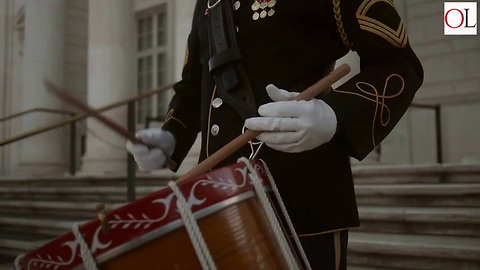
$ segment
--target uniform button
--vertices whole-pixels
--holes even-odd
[[[217,136],[219,132],[219,126],[215,124],[211,127],[211,133],[213,136]]]
[[[239,9],[241,5],[240,1],[235,1],[233,7],[234,5],[234,9],[237,10]]]
[[[219,97],[215,98],[212,102],[212,106],[215,108],[219,108],[223,103],[223,100]]]
[[[239,27],[237,25],[236,30],[236,32],[239,32]]]

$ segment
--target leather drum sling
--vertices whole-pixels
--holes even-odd
[[[217,0],[216,4],[210,5],[211,0],[207,0],[209,3],[208,30],[210,56],[210,60],[208,61],[210,74],[214,77],[217,88],[218,95],[238,112],[240,116],[244,119],[257,115],[253,92],[241,60],[241,54],[236,39],[236,31],[233,19],[233,8],[230,0]]]

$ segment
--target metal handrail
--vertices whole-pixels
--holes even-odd
[[[69,118],[32,131],[21,134],[0,142],[0,147],[26,138],[69,124],[71,125],[70,160],[69,170],[71,175],[74,175],[76,171],[75,164],[76,163],[75,159],[76,149],[75,145],[76,129],[76,122],[88,117],[89,115],[82,113],[77,113]],[[104,112],[127,104],[127,130],[133,133],[135,130],[135,102],[142,99],[164,92],[172,88],[173,84],[168,84],[130,98],[120,101],[111,104],[94,110],[98,113]],[[132,155],[127,154],[127,199],[131,201],[135,200],[136,194],[136,164]],[[1,119],[3,121],[12,119],[35,111],[39,111],[39,109],[34,109],[8,116]],[[55,113],[53,109],[42,109],[40,110]],[[59,109],[57,113],[62,112]]]
[[[36,108],[28,110],[22,112],[10,115],[6,117],[0,118],[0,122],[2,122],[23,116],[33,113],[38,112],[42,112],[56,114],[68,115],[72,116],[76,114],[71,111],[57,109],[41,108]],[[75,142],[76,134],[76,122],[70,122],[70,145],[69,143],[70,150],[70,154],[69,171],[70,175],[75,175],[76,169],[76,140]]]
[[[56,114],[70,114],[68,115],[75,114],[75,113],[71,111],[55,109],[43,108],[36,108],[28,110],[19,113],[13,114],[9,116],[1,118],[0,117],[0,122],[6,121],[9,120],[25,115],[36,112],[42,112]]]
[[[83,119],[88,117],[88,115],[83,113],[79,113],[65,120],[57,122],[41,128],[15,136],[3,141],[0,141],[0,147],[32,136],[66,125]],[[96,112],[104,112],[132,102],[134,102],[147,97],[169,90],[172,86],[172,84],[168,85],[162,86],[150,91],[141,94],[109,105],[96,109]],[[8,118],[12,116],[8,116]]]

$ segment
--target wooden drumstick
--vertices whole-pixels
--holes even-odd
[[[155,147],[146,144],[117,123],[99,113],[94,109],[71,95],[69,95],[67,90],[60,87],[54,84],[50,81],[45,79],[44,82],[48,90],[64,101],[73,105],[88,115],[93,117],[111,129],[116,133],[124,138],[129,140],[135,144],[141,144],[145,145],[150,148],[154,148]],[[170,169],[173,170],[177,168],[177,164],[171,159],[167,159],[165,166]],[[165,90],[170,88],[171,84],[162,88],[166,89]]]
[[[248,130],[229,143],[224,146],[212,155],[200,163],[195,167],[179,178],[177,181],[182,181],[203,174],[242,147],[262,133],[264,131],[258,131]],[[294,100],[309,100],[329,89],[331,85],[349,73],[351,69],[348,64],[342,64],[326,76],[311,86],[294,98]]]

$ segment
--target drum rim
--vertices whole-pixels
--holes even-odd
[[[119,256],[144,244],[161,237],[176,229],[183,227],[183,222],[180,218],[143,235],[103,253],[95,258],[97,263],[100,264],[106,262]],[[196,220],[198,220],[222,210],[228,207],[242,202],[252,198],[256,197],[255,191],[251,190],[217,203],[193,213]],[[78,265],[72,270],[81,270],[84,265]]]

